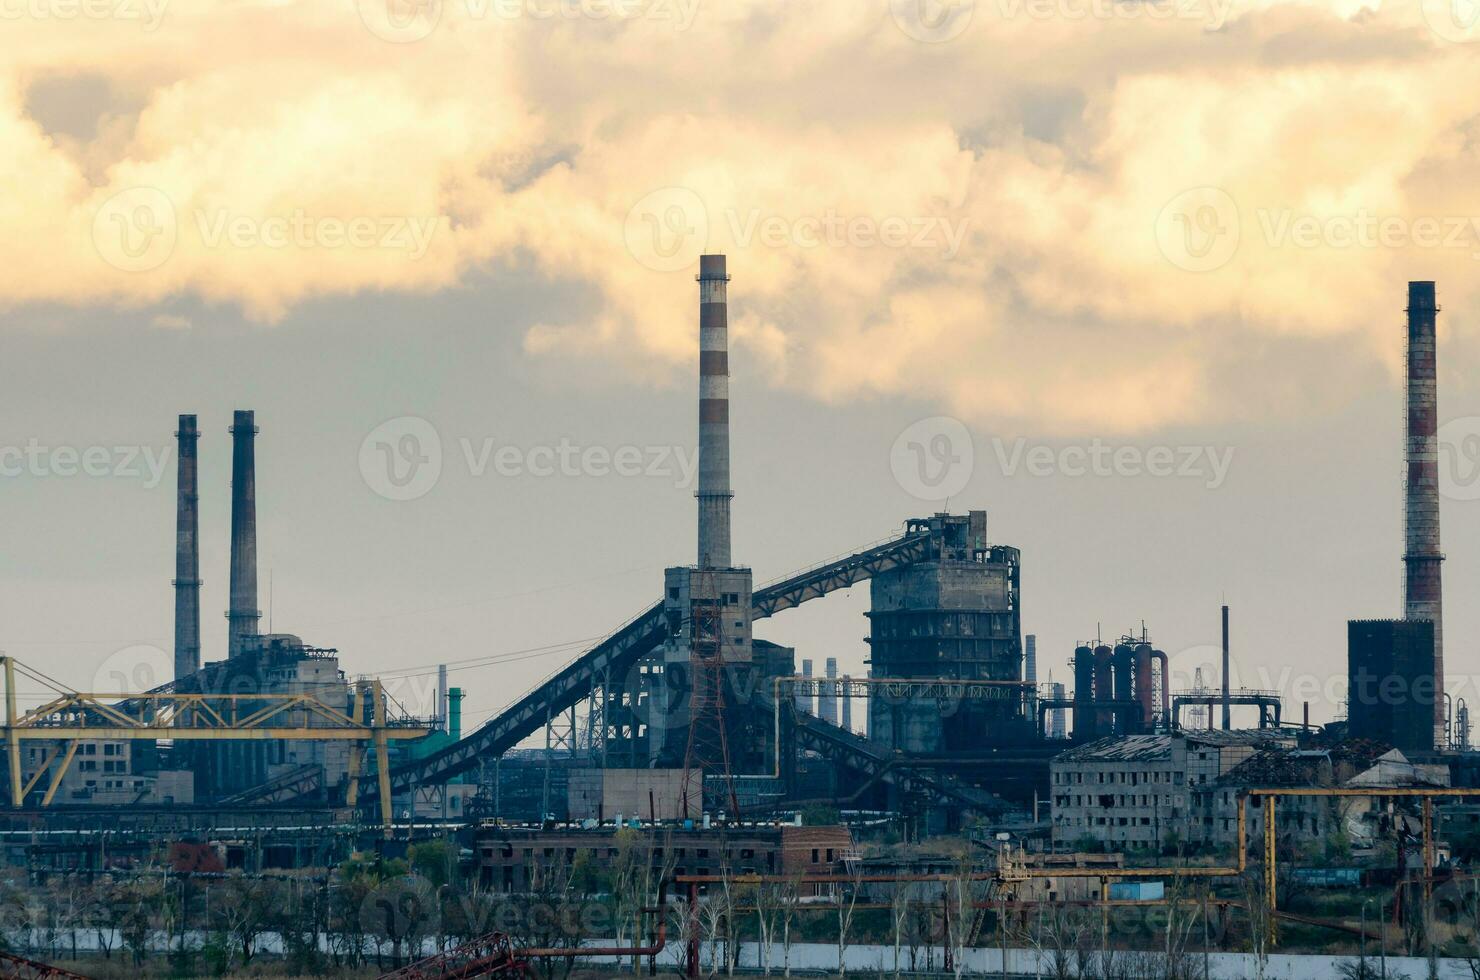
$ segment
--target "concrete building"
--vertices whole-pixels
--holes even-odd
[[[486,888],[508,892],[528,891],[540,868],[564,861],[575,861],[582,853],[609,866],[624,846],[639,848],[656,873],[665,875],[840,874],[856,856],[851,832],[843,826],[817,827],[764,824],[688,828],[646,825],[634,830],[627,844],[617,838],[618,828],[611,825],[587,828],[573,826],[551,829],[487,826],[478,831],[477,842],[480,882]]]
[[[689,799],[687,809],[683,806],[685,785],[692,777],[679,770],[649,769],[602,769],[583,768],[570,770],[567,785],[569,818],[573,820],[611,820],[620,816],[661,821],[699,817],[698,799]]]
[[[1192,811],[1192,794],[1200,787],[1212,784],[1261,748],[1294,745],[1294,737],[1266,732],[1214,731],[1102,739],[1059,754],[1049,765],[1052,796],[1052,839],[1057,846],[1089,840],[1111,850],[1156,849],[1172,840],[1191,841],[1200,822]]]

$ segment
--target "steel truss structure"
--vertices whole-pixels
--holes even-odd
[[[74,691],[7,656],[2,656],[5,710],[3,733],[7,756],[11,806],[19,809],[49,771],[50,778],[39,805],[50,807],[82,741],[97,739],[199,741],[268,740],[337,741],[350,743],[347,805],[355,806],[367,747],[375,746],[382,826],[389,835],[392,815],[389,787],[388,742],[423,738],[431,729],[405,718],[391,719],[386,695],[378,679],[352,685],[348,714],[307,693],[201,694],[188,693],[100,694]],[[38,707],[22,712],[17,703],[16,673],[49,688],[55,697]],[[28,781],[22,779],[21,744],[28,741],[54,743],[50,752]]]
[[[638,615],[572,663],[550,677],[461,741],[391,773],[390,793],[406,792],[413,786],[446,782],[451,777],[477,769],[484,758],[497,758],[600,689],[603,679],[623,676],[668,638],[668,626],[661,601]],[[761,619],[868,580],[881,573],[938,557],[944,545],[943,537],[921,522],[912,522],[902,536],[786,578],[755,591],[752,596],[753,619]],[[817,719],[808,719],[797,731],[808,747],[851,769],[868,772],[888,783],[910,782],[907,792],[919,791],[930,798],[980,807],[986,794],[956,784],[949,778],[908,772],[893,763],[890,755],[860,738]],[[367,783],[360,791],[361,800],[373,798],[383,793],[379,785]],[[770,691],[756,691],[762,710],[769,710]]]

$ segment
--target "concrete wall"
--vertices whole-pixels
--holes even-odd
[[[691,796],[687,811],[683,808],[684,771],[680,769],[577,769],[570,772],[568,787],[568,808],[572,819],[612,819],[619,815],[652,819],[651,809],[656,808],[656,820],[667,820],[699,817],[701,801]],[[699,785],[697,775],[691,782],[696,796]]]

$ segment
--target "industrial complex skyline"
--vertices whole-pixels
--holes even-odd
[[[261,608],[376,672],[512,652],[507,664],[466,670],[469,718],[481,718],[560,664],[568,651],[642,609],[652,573],[685,556],[693,474],[690,377],[697,346],[684,293],[704,247],[725,252],[747,288],[735,304],[737,537],[759,582],[897,531],[902,515],[979,508],[1024,555],[1026,631],[1039,635],[1040,677],[1064,681],[1075,642],[1149,626],[1178,675],[1217,661],[1219,604],[1232,605],[1235,662],[1258,687],[1303,673],[1318,720],[1337,710],[1325,684],[1345,677],[1345,619],[1397,615],[1402,603],[1401,520],[1402,283],[1439,280],[1440,462],[1451,596],[1480,584],[1460,545],[1480,532],[1480,400],[1464,152],[1453,148],[1470,115],[1470,35],[1440,5],[1229,3],[1201,18],[1072,18],[1069,11],[958,3],[943,21],[910,19],[909,4],[672,5],[632,18],[486,18],[458,3],[389,37],[374,8],[202,11],[168,3],[156,24],[18,19],[7,111],[10,157],[55,179],[23,204],[26,251],[0,273],[13,354],[0,369],[9,429],[0,450],[42,454],[4,482],[20,519],[4,536],[1,646],[82,686],[153,645],[170,662],[174,424],[181,412],[199,416],[203,659],[222,657],[231,413],[255,409],[260,435]],[[232,42],[140,66],[104,57],[123,38],[147,54],[185,38],[298,34],[335,42],[332,60],[279,48],[285,86],[259,79],[235,111],[280,160],[303,166],[282,120],[321,109],[375,125],[315,160],[323,169],[221,174],[222,193],[201,189],[199,160],[166,168],[178,147],[231,146],[211,120],[217,94],[256,62]],[[863,597],[853,595],[762,632],[863,672]],[[1234,132],[1302,125],[1306,151],[1272,173],[1257,145],[1230,145],[1206,120]],[[441,446],[436,479],[378,485],[371,471],[429,432]],[[67,451],[144,447],[134,468],[109,455],[109,477],[67,476]],[[478,68],[506,98],[471,109],[465,51],[504,51]],[[1381,139],[1305,107],[1355,98]],[[725,59],[725,73],[676,88],[698,49]],[[1448,609],[1446,635],[1470,636],[1480,619],[1462,602]],[[834,84],[872,95],[868,113],[838,110]],[[603,86],[575,86],[567,62],[606,72]],[[821,119],[826,139],[790,139],[806,118]],[[1455,680],[1471,676],[1462,654],[1447,663]],[[1033,70],[1013,51],[1032,36]],[[621,67],[642,50],[645,75]]]

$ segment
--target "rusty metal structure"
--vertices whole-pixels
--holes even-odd
[[[9,952],[0,952],[0,980],[61,980],[91,980],[86,976],[44,963],[31,960]]]

